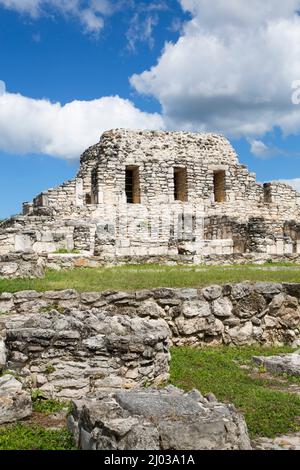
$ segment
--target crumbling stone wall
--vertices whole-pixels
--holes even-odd
[[[12,253],[5,255],[0,255],[0,278],[31,278],[42,277],[44,274],[44,268],[45,264],[44,259],[39,257],[36,253],[27,253],[24,252],[20,253]]]
[[[82,312],[82,322],[86,312],[97,313],[104,318],[121,317],[162,320],[168,324],[171,334],[171,341],[174,345],[231,344],[239,345],[255,343],[268,344],[293,344],[300,340],[300,284],[280,284],[259,282],[220,286],[215,285],[201,289],[176,289],[164,288],[131,292],[79,293],[73,290],[44,292],[25,291],[12,294],[4,293],[0,295],[0,312],[15,315],[18,322],[27,315],[35,315],[34,322],[43,321],[44,314],[54,309],[61,312]],[[1,326],[9,317],[4,316],[0,320]]]
[[[103,308],[90,308],[83,310],[76,309],[64,310],[63,305],[71,305],[75,293],[48,293],[44,299],[37,293],[20,293],[14,297],[14,302],[21,314],[1,316],[0,325],[0,343],[5,341],[6,359],[3,367],[14,371],[27,387],[38,388],[48,397],[73,398],[81,398],[100,389],[111,388],[130,388],[141,385],[158,384],[167,380],[169,363],[168,340],[170,333],[167,323],[162,319],[144,319],[138,316],[120,315],[115,312],[106,313]],[[27,313],[39,304],[39,314]],[[7,306],[11,300],[6,294],[3,299]],[[91,301],[94,294],[86,294],[86,300]],[[49,300],[56,306],[57,310],[49,308]],[[104,303],[99,300],[98,305]]]

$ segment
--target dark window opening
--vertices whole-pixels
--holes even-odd
[[[214,198],[216,203],[222,203],[226,201],[225,177],[225,171],[216,171],[214,174]]]
[[[126,167],[125,178],[125,188],[127,203],[138,204],[140,203],[140,185],[139,172],[139,168],[137,167],[129,166],[131,167]]]
[[[92,199],[90,194],[86,194],[85,197],[85,201],[86,205],[90,205],[92,203]]]
[[[270,184],[269,183],[265,183],[267,184],[264,184],[264,201],[267,205],[268,204],[272,203],[272,189]]]
[[[174,199],[177,201],[186,202],[187,200],[187,172],[186,168],[174,168]]]

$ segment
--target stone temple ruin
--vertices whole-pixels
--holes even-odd
[[[75,179],[40,194],[30,203],[23,203],[23,214],[2,222],[0,226],[0,254],[31,251],[38,253],[54,253],[60,250],[74,251],[106,261],[126,259],[168,259],[183,260],[188,256],[194,262],[202,262],[213,257],[257,255],[268,257],[300,254],[300,194],[286,184],[279,183],[257,184],[255,174],[249,173],[246,166],[240,164],[233,148],[223,136],[212,134],[197,134],[182,132],[138,131],[116,129],[103,134],[100,141],[83,153],[78,174]]]

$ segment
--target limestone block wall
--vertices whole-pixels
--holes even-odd
[[[65,248],[72,250],[74,246],[73,233],[76,221],[62,218],[57,218],[53,215],[49,216],[42,213],[40,215],[20,216],[15,217],[0,225],[0,237],[2,241],[0,248],[0,253],[5,254],[12,252],[27,251],[35,251],[36,253],[49,252],[53,252],[61,248]],[[49,208],[43,208],[44,211]]]
[[[164,288],[131,292],[93,292],[79,293],[73,290],[44,292],[24,291],[12,294],[3,292],[0,296],[0,348],[2,352],[0,368],[13,370],[27,387],[40,389],[47,397],[80,398],[104,388],[129,388],[154,383],[161,383],[169,377],[169,345],[180,346],[185,345],[200,346],[225,344],[240,346],[258,343],[262,345],[300,345],[300,284],[250,283],[220,286],[215,285],[200,289],[172,289]]]
[[[14,253],[16,252],[0,256],[0,278],[35,277],[42,277],[46,268],[54,270],[61,270],[87,268],[95,268],[109,265],[116,265],[129,263],[134,264],[145,264],[149,263],[173,265],[177,264],[186,265],[193,265],[198,257],[187,253],[165,256],[165,254],[149,256],[125,256],[116,258],[115,256],[101,258],[87,254],[66,253],[62,254],[54,253],[44,253],[40,255],[30,252]],[[215,241],[215,248],[216,254],[208,254],[203,257],[203,262],[208,265],[220,265],[224,266],[233,265],[255,264],[260,265],[265,263],[271,260],[278,263],[287,261],[300,264],[300,254],[283,255],[285,256],[253,253],[247,255],[238,253],[220,255],[220,251],[224,252],[226,246],[220,244],[220,241]],[[211,253],[212,248],[208,249]]]
[[[62,185],[52,189],[49,189],[39,195],[33,200],[33,204],[32,211],[33,213],[35,208],[44,207],[48,208],[53,209],[51,213],[54,214],[57,210],[71,213],[73,208],[76,206],[77,198],[76,200],[77,180],[73,180],[75,181],[70,181],[63,184]]]
[[[0,255],[0,278],[31,278],[42,277],[44,274],[45,260],[41,258],[35,253],[12,253],[4,255]]]
[[[179,254],[180,249],[196,253],[201,249],[203,237],[203,219],[201,215],[202,208],[188,204],[184,207],[180,204],[171,207],[167,204],[162,204],[158,206],[148,206],[140,204],[133,205],[129,207],[125,204],[120,204],[117,208],[113,206],[105,206],[105,210],[98,217],[99,221],[96,225],[94,254],[100,257],[110,255],[118,257],[127,256],[152,256],[163,255],[170,256]]]
[[[297,191],[292,188],[288,185],[283,183],[278,183],[272,182],[274,183],[266,183],[264,186],[264,197],[266,203],[271,203],[280,205],[280,206],[295,210],[298,204],[297,197]]]
[[[215,171],[225,171],[226,178],[227,200],[232,199],[232,183],[236,176],[236,168],[239,167],[236,154],[226,139],[221,136],[210,134],[194,134],[179,132],[138,132],[123,130],[116,130],[107,137],[106,133],[103,134],[101,151],[104,157],[97,163],[97,176],[94,183],[98,186],[98,203],[117,204],[126,202],[125,185],[125,168],[132,166],[138,166],[140,183],[141,203],[146,205],[157,204],[174,204],[174,168],[185,168],[187,177],[187,202],[194,203],[213,202],[213,179]]]
[[[137,316],[119,315],[112,312],[108,314],[101,308],[63,310],[63,306],[54,310],[48,308],[49,302],[71,304],[78,294],[70,293],[48,293],[44,297],[32,292],[30,293],[20,293],[14,297],[22,313],[14,315],[1,315],[0,326],[0,341],[5,341],[6,357],[5,369],[13,369],[27,387],[40,389],[46,397],[81,398],[100,389],[111,388],[130,388],[147,384],[159,384],[168,379],[169,357],[168,346],[169,328],[163,319],[144,319]],[[24,310],[26,303],[31,311],[34,304],[39,304],[40,314],[30,314]],[[88,301],[92,294],[87,294],[86,298]]]
[[[204,254],[213,254],[212,249],[212,242],[222,241],[220,245],[225,246],[227,242],[232,241],[232,251],[229,253],[250,253],[274,255],[291,255],[300,253],[300,227],[298,223],[294,222],[288,222],[283,219],[268,220],[262,217],[250,217],[247,222],[241,222],[236,218],[225,216],[211,216],[204,219],[204,237],[207,243],[208,253],[204,250]],[[223,252],[218,254],[227,254]]]
[[[101,141],[95,145],[87,149],[82,155],[80,159],[80,166],[79,171],[77,175],[77,179],[81,180],[83,197],[82,199],[84,205],[86,195],[91,195],[92,191],[92,175],[98,161],[102,156],[102,145]]]
[[[200,289],[176,289],[164,288],[126,293],[128,292],[79,293],[73,290],[40,293],[33,291],[26,291],[13,294],[5,293],[0,295],[0,311],[10,315],[2,317],[0,321],[15,317],[19,321],[24,314],[36,315],[36,320],[44,318],[43,314],[55,309],[59,312],[92,312],[111,319],[116,316],[145,319],[160,319],[168,324],[171,334],[171,342],[175,345],[185,345],[226,344],[243,345],[257,342],[263,344],[294,344],[300,341],[300,284],[283,284],[258,282],[219,286],[216,285]]]

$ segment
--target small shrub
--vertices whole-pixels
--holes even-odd
[[[44,400],[46,399],[35,399],[37,400],[33,400],[33,410],[36,412],[42,413],[48,415],[54,413],[61,411],[65,409],[67,413],[69,409],[69,404],[67,403],[52,399]]]
[[[52,304],[45,307],[43,307],[40,309],[40,313],[49,313],[53,311],[54,310],[61,314],[63,314],[65,312],[65,308],[64,308],[60,306],[56,303],[54,304]]]
[[[55,372],[56,369],[55,368],[53,365],[54,364],[49,363],[46,367],[45,370],[45,374],[49,375],[50,374],[54,372]]]
[[[263,365],[259,365],[258,370],[259,374],[265,374],[267,371],[266,367]]]

